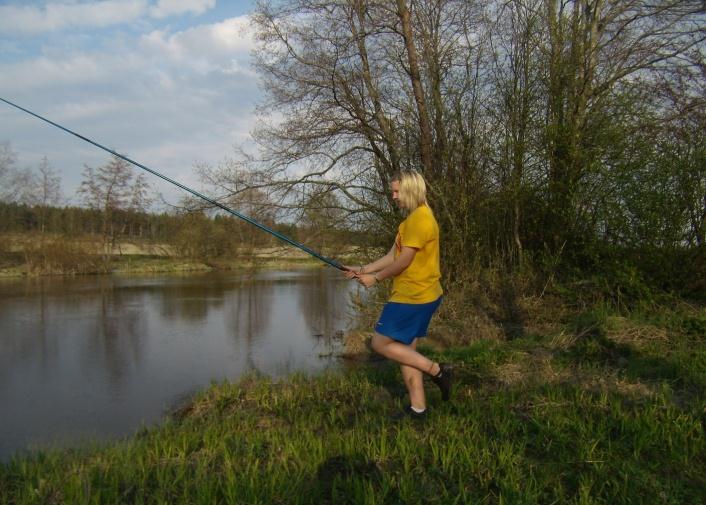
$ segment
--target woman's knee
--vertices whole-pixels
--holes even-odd
[[[371,347],[378,353],[382,354],[385,348],[391,341],[388,337],[375,333],[372,338],[371,343]]]

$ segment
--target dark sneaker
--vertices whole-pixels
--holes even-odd
[[[404,410],[397,412],[392,415],[392,420],[397,421],[403,421],[409,419],[416,421],[424,421],[426,418],[428,409],[420,413],[415,412],[411,407],[412,406],[407,406]]]
[[[451,388],[452,382],[452,369],[448,364],[440,363],[440,369],[439,373],[435,376],[431,376],[431,380],[439,387],[442,396],[442,400],[447,401],[450,399]]]

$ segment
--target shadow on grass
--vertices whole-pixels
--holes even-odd
[[[485,300],[480,303],[480,308],[502,331],[506,340],[512,340],[524,337],[526,333],[526,321],[527,317],[519,303],[519,294],[514,282],[510,276],[504,275],[497,284],[497,288],[492,290],[491,300]]]
[[[574,344],[563,353],[563,357],[571,363],[579,365],[593,365],[607,367],[622,373],[629,379],[653,382],[668,382],[675,388],[687,393],[702,390],[706,385],[706,378],[700,371],[697,364],[691,363],[690,356],[683,354],[667,353],[663,356],[651,355],[639,350],[627,343],[619,343],[609,339],[602,324],[579,325],[576,329],[577,338]]]
[[[365,376],[372,384],[385,390],[387,394],[393,401],[404,401],[408,395],[399,369],[399,365],[392,361],[383,358],[372,360],[367,363],[365,369]]]
[[[463,356],[446,352],[443,359],[450,367],[453,379],[450,401],[443,401],[439,387],[432,382],[430,376],[424,375],[424,386],[427,404],[433,417],[437,411],[455,415],[462,413],[458,409],[460,400],[467,388],[478,388],[483,386],[484,368],[474,363],[468,363],[463,360]],[[379,400],[379,414],[396,416],[401,410],[409,405],[409,396],[402,377],[399,365],[392,361],[386,360],[382,362],[369,362],[361,371],[369,383],[380,390]],[[441,359],[428,349],[423,347],[421,351],[425,355],[436,361]],[[483,351],[476,350],[473,355],[480,355]]]
[[[501,298],[502,316],[497,320],[504,332],[506,339],[510,340],[523,337],[526,333],[525,326],[525,321],[526,317],[519,305],[517,290],[511,278],[507,277],[502,279],[501,284]]]
[[[377,463],[359,454],[339,455],[330,457],[320,464],[313,479],[314,490],[319,499],[319,503],[333,504],[348,503],[357,503],[366,490],[374,490],[379,503],[388,504],[395,504],[404,503],[395,489],[388,488],[384,490],[382,470]]]

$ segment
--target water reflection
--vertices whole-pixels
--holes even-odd
[[[339,285],[329,282],[327,278],[321,275],[311,277],[311,282],[307,289],[301,289],[298,298],[300,311],[304,314],[310,327],[317,329],[317,334],[326,337],[330,337],[337,331],[336,324],[345,314],[348,301],[346,295],[343,290],[339,289]],[[321,306],[326,310],[318,310]]]
[[[257,343],[269,330],[269,315],[272,311],[272,293],[273,287],[272,283],[258,281],[250,276],[241,278],[238,290],[234,291],[227,302],[225,318],[227,333],[234,342],[236,347],[242,350],[245,362],[245,372],[263,372],[257,366],[254,356],[254,349]]]
[[[197,275],[180,277],[96,277],[76,279],[4,280],[0,284],[0,459],[7,459],[10,453],[31,445],[90,436],[109,437],[130,433],[142,423],[150,423],[160,418],[176,399],[223,378],[232,379],[251,371],[277,375],[295,370],[318,371],[332,363],[320,357],[320,335],[330,336],[346,327],[349,291],[356,288],[329,269],[311,271]]]
[[[223,294],[232,287],[214,281],[208,278],[194,279],[188,282],[169,283],[160,287],[157,294],[160,298],[160,308],[162,316],[166,318],[177,318],[188,321],[198,322],[207,318],[210,310],[218,310],[224,305]]]
[[[100,293],[96,300],[98,315],[91,320],[86,322],[88,327],[87,331],[90,336],[86,341],[86,345],[82,355],[83,367],[99,366],[104,369],[109,383],[114,391],[121,390],[129,371],[140,364],[142,352],[141,336],[145,333],[144,328],[144,318],[139,305],[133,302],[137,293],[111,285],[101,284]]]

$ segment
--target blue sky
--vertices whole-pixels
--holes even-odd
[[[0,96],[126,155],[185,184],[199,187],[193,168],[198,163],[216,164],[233,153],[234,146],[249,145],[249,132],[254,125],[254,107],[261,98],[257,78],[250,65],[250,52],[254,45],[248,31],[247,15],[255,0],[88,0],[28,1],[0,0]],[[64,195],[71,200],[81,180],[84,163],[95,167],[104,164],[111,155],[0,102],[0,143],[9,142],[18,159],[18,167],[36,167],[44,155],[61,177]],[[171,202],[184,193],[149,175],[149,181]]]

